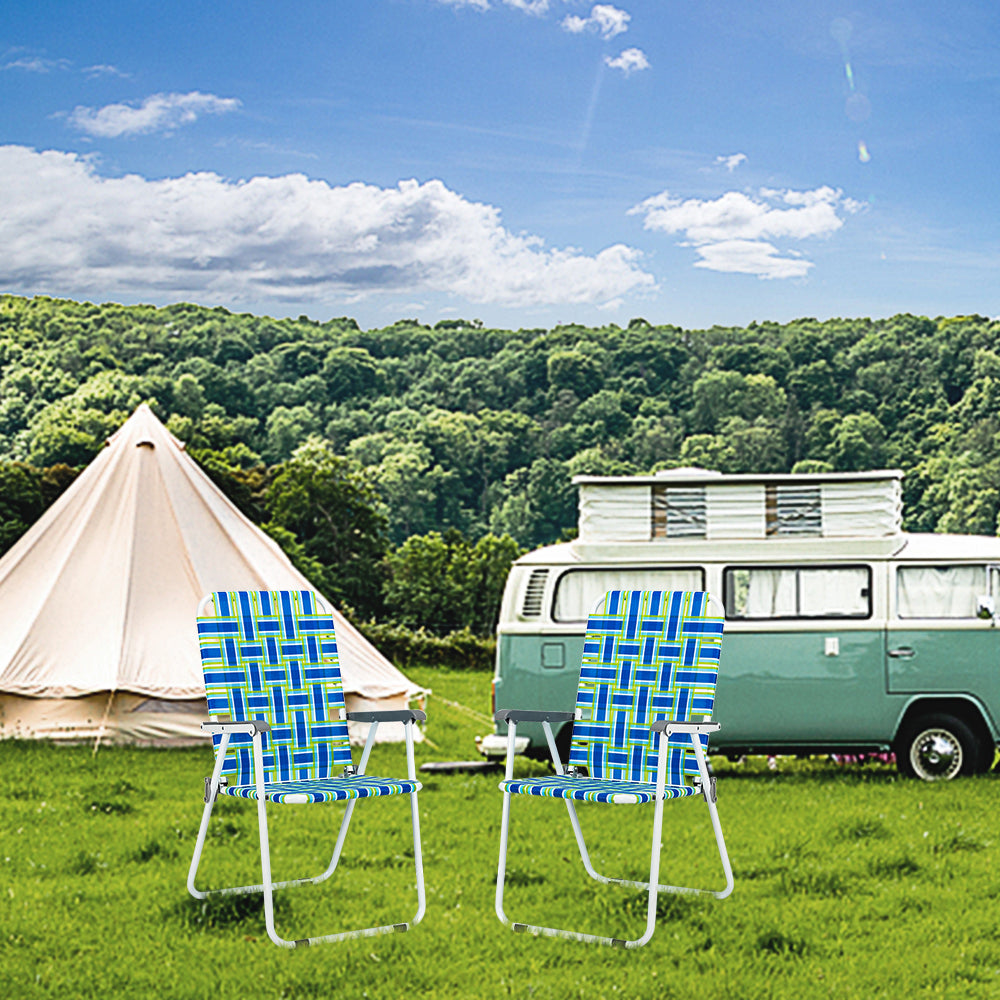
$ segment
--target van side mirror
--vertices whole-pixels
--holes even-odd
[[[977,617],[986,620],[991,620],[995,624],[996,617],[995,598],[991,595],[981,595],[977,597]]]

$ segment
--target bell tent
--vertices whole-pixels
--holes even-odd
[[[0,736],[162,744],[204,739],[198,725],[208,717],[194,618],[201,598],[210,591],[232,589],[314,589],[276,544],[229,501],[145,404],[108,441],[105,448],[52,506],[0,560]],[[401,708],[422,692],[374,648],[324,599],[334,616],[347,709]],[[380,726],[379,737],[393,738],[400,724]],[[362,738],[368,726],[351,723],[352,738]]]

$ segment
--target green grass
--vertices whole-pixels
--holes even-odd
[[[2,742],[0,754],[0,997],[144,997],[489,997],[826,998],[1000,997],[1000,873],[994,811],[998,781],[993,775],[938,787],[899,780],[887,766],[838,767],[824,762],[783,761],[775,773],[756,760],[737,766],[718,758],[719,810],[735,871],[736,889],[728,900],[661,896],[660,922],[650,946],[634,953],[511,934],[492,914],[501,798],[493,774],[430,775],[420,799],[429,905],[425,919],[412,932],[288,952],[267,941],[259,901],[243,896],[207,906],[188,897],[184,882],[200,816],[202,785],[212,755],[205,749],[167,751],[78,747]],[[324,885],[277,893],[278,929],[291,938],[410,918],[415,906],[407,801],[359,804],[340,871]],[[507,908],[518,919],[634,937],[645,923],[642,894],[591,882],[579,863],[565,811],[558,803],[514,801]],[[489,677],[416,669],[413,679],[434,689],[428,704],[428,741],[418,747],[418,760],[473,759],[473,736],[489,728],[444,699],[488,715]],[[341,810],[337,806],[285,807],[269,810],[273,864],[278,880],[320,872],[327,863]],[[594,806],[579,809],[596,865],[607,873],[643,878],[648,866],[649,810]],[[260,879],[254,804],[224,799],[216,809],[200,877],[210,885]],[[662,877],[690,884],[721,882],[706,811],[698,799],[666,805]],[[402,774],[403,749],[387,745],[373,752],[372,773]],[[519,771],[541,773],[541,766],[524,761]]]

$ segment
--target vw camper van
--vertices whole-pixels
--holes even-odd
[[[526,554],[512,566],[500,611],[493,706],[573,711],[587,617],[595,601],[609,589],[695,589],[713,592],[726,606],[726,626],[714,718],[722,727],[712,741],[712,751],[728,755],[860,753],[893,750],[901,773],[933,781],[982,772],[992,766],[1000,733],[1000,630],[996,629],[995,600],[1000,587],[1000,538],[903,532],[900,470],[816,475],[724,475],[698,470],[673,470],[650,477],[576,477],[580,492],[579,538]],[[541,725],[518,726],[518,751],[547,758]],[[479,742],[488,757],[506,752],[505,725]],[[557,735],[557,745],[567,751],[572,727],[567,723]]]

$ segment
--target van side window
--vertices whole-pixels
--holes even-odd
[[[553,620],[559,622],[585,622],[598,599],[611,590],[705,590],[704,571],[701,567],[670,568],[617,567],[613,568],[570,570],[562,574],[557,581],[553,607]]]
[[[724,591],[727,617],[749,619],[784,619],[841,617],[866,618],[871,617],[871,574],[868,566],[843,567],[728,567],[724,574]]]
[[[901,618],[973,618],[977,616],[980,596],[997,594],[997,567],[984,565],[951,565],[899,566],[896,575],[897,614]]]

